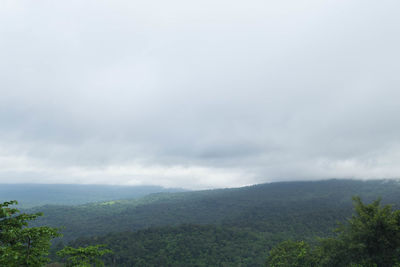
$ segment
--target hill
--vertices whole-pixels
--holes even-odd
[[[38,224],[44,224],[56,227],[65,226],[64,233],[64,240],[68,241],[79,237],[104,235],[111,232],[135,231],[151,227],[172,226],[178,226],[182,224],[217,225],[247,229],[261,233],[272,233],[281,238],[311,238],[317,235],[322,236],[329,235],[332,228],[336,226],[336,221],[342,221],[351,214],[352,210],[351,196],[359,195],[367,202],[379,197],[383,197],[383,203],[393,203],[400,206],[400,184],[396,181],[327,180],[311,182],[287,182],[264,184],[241,188],[210,190],[190,192],[153,194],[140,199],[116,201],[75,206],[58,206],[50,205],[31,210],[44,212],[44,216],[38,220]]]
[[[121,186],[99,185],[58,184],[0,184],[0,202],[12,200],[18,200],[20,208],[31,208],[33,207],[51,204],[56,205],[78,205],[93,202],[100,202],[126,198],[139,198],[152,193],[163,192],[174,192],[185,191],[181,189],[169,189],[158,186]]]

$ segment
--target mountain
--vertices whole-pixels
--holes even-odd
[[[311,238],[317,235],[322,236],[329,235],[338,221],[344,221],[352,212],[352,196],[359,195],[367,202],[382,196],[384,203],[393,203],[400,207],[400,185],[398,181],[390,180],[380,181],[334,180],[307,182],[286,182],[263,184],[241,188],[172,193],[162,193],[152,194],[139,199],[113,201],[75,206],[64,206],[50,205],[30,210],[30,212],[42,211],[45,215],[37,220],[37,224],[44,224],[56,227],[64,226],[64,240],[69,241],[79,237],[104,235],[111,232],[135,231],[151,227],[176,226],[184,224],[211,225],[244,228],[261,233],[272,233],[280,238],[286,237],[293,238]]]
[[[163,192],[174,192],[185,191],[181,189],[169,189],[158,186],[122,186],[100,185],[57,184],[0,184],[0,202],[12,200],[18,200],[20,208],[28,208],[50,204],[61,205],[78,205],[93,202],[100,202],[128,198],[132,199],[142,197],[152,193]]]

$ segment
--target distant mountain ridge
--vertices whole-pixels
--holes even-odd
[[[153,194],[137,199],[106,202],[72,207],[51,205],[31,210],[44,212],[44,216],[38,219],[39,223],[56,227],[65,226],[64,235],[65,240],[70,240],[80,236],[87,236],[102,235],[110,232],[123,231],[135,231],[151,227],[170,226],[175,226],[183,224],[222,225],[233,227],[242,227],[262,232],[279,233],[283,235],[310,237],[316,235],[326,236],[336,225],[336,221],[342,221],[352,214],[352,196],[359,195],[367,202],[382,197],[383,203],[393,203],[396,207],[400,207],[400,183],[394,180],[384,181],[380,180],[370,181],[348,180],[326,180],[324,181],[292,182],[283,182],[257,185],[239,188],[170,193],[161,193]]]
[[[20,208],[28,208],[45,205],[80,205],[95,202],[101,202],[122,199],[136,199],[153,193],[166,192],[181,192],[186,190],[175,188],[166,188],[159,186],[128,186],[106,185],[92,185],[70,184],[0,184],[0,201],[18,200]]]

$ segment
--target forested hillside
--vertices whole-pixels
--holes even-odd
[[[352,210],[351,196],[358,195],[368,202],[381,196],[384,203],[400,204],[400,184],[396,181],[363,181],[341,180],[329,180],[313,182],[288,182],[264,184],[241,188],[177,193],[165,193],[152,195],[136,200],[114,201],[73,207],[69,206],[45,206],[32,211],[42,211],[45,215],[39,219],[38,223],[56,227],[65,226],[64,235],[64,240],[68,241],[83,236],[104,235],[110,232],[125,231],[134,231],[151,227],[168,226],[175,226],[183,224],[223,225],[251,229],[255,231],[272,233],[287,237],[308,237],[316,235],[327,235],[336,224],[336,221],[341,221],[350,215]]]
[[[349,218],[335,230],[335,234],[327,238],[317,238],[309,242],[303,240],[293,241],[293,236],[271,248],[271,244],[281,237],[270,234],[243,229],[224,226],[207,226],[185,225],[178,227],[172,227],[156,228],[134,232],[116,233],[101,237],[81,238],[73,242],[73,246],[89,246],[100,242],[108,244],[116,254],[108,254],[104,259],[109,265],[120,266],[248,266],[285,267],[345,267],[364,266],[389,267],[400,266],[400,210],[395,210],[392,205],[382,205],[380,198],[366,205],[359,197],[353,197],[354,210],[353,215]]]
[[[260,235],[259,233],[246,229],[224,226],[202,225],[183,225],[174,227],[151,228],[134,232],[111,233],[105,236],[86,238],[81,238],[72,243],[73,246],[85,246],[100,243],[106,245],[115,253],[104,258],[107,265],[126,266],[180,266],[184,267],[189,266],[263,266],[266,257],[266,253],[271,247],[271,235]]]
[[[375,181],[330,180],[310,182],[287,182],[264,184],[240,188],[174,193],[162,193],[152,194],[139,199],[118,200],[75,206],[64,206],[50,205],[25,211],[30,213],[39,211],[45,214],[30,224],[31,226],[62,227],[64,237],[54,241],[52,256],[53,261],[62,261],[55,254],[68,243],[74,247],[83,247],[103,244],[115,253],[102,257],[106,264],[112,266],[264,266],[270,251],[275,251],[273,261],[280,260],[280,251],[289,248],[297,255],[297,251],[307,251],[311,256],[303,259],[293,256],[295,261],[313,261],[328,260],[327,255],[317,250],[310,250],[310,247],[318,246],[318,237],[334,236],[333,231],[339,221],[343,222],[353,214],[352,196],[359,195],[366,204],[382,197],[382,204],[391,203],[395,209],[400,206],[400,185],[398,181]],[[289,242],[270,250],[284,240],[302,240],[306,242]],[[320,247],[328,251],[332,248]],[[358,206],[363,207],[360,201]]]
[[[122,186],[100,185],[58,184],[0,184],[0,202],[15,199],[19,199],[19,206],[22,208],[29,208],[48,204],[63,205],[78,205],[87,203],[113,200],[126,198],[127,199],[139,198],[152,193],[163,192],[174,192],[185,191],[181,189],[169,189],[158,186]]]

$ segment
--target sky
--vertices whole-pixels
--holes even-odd
[[[266,182],[339,178],[375,179],[400,177],[400,1],[330,0],[250,0],[246,1],[226,0],[189,1],[185,0],[35,1],[0,1],[0,183],[64,183],[142,185],[156,185],[194,189],[234,187]]]

